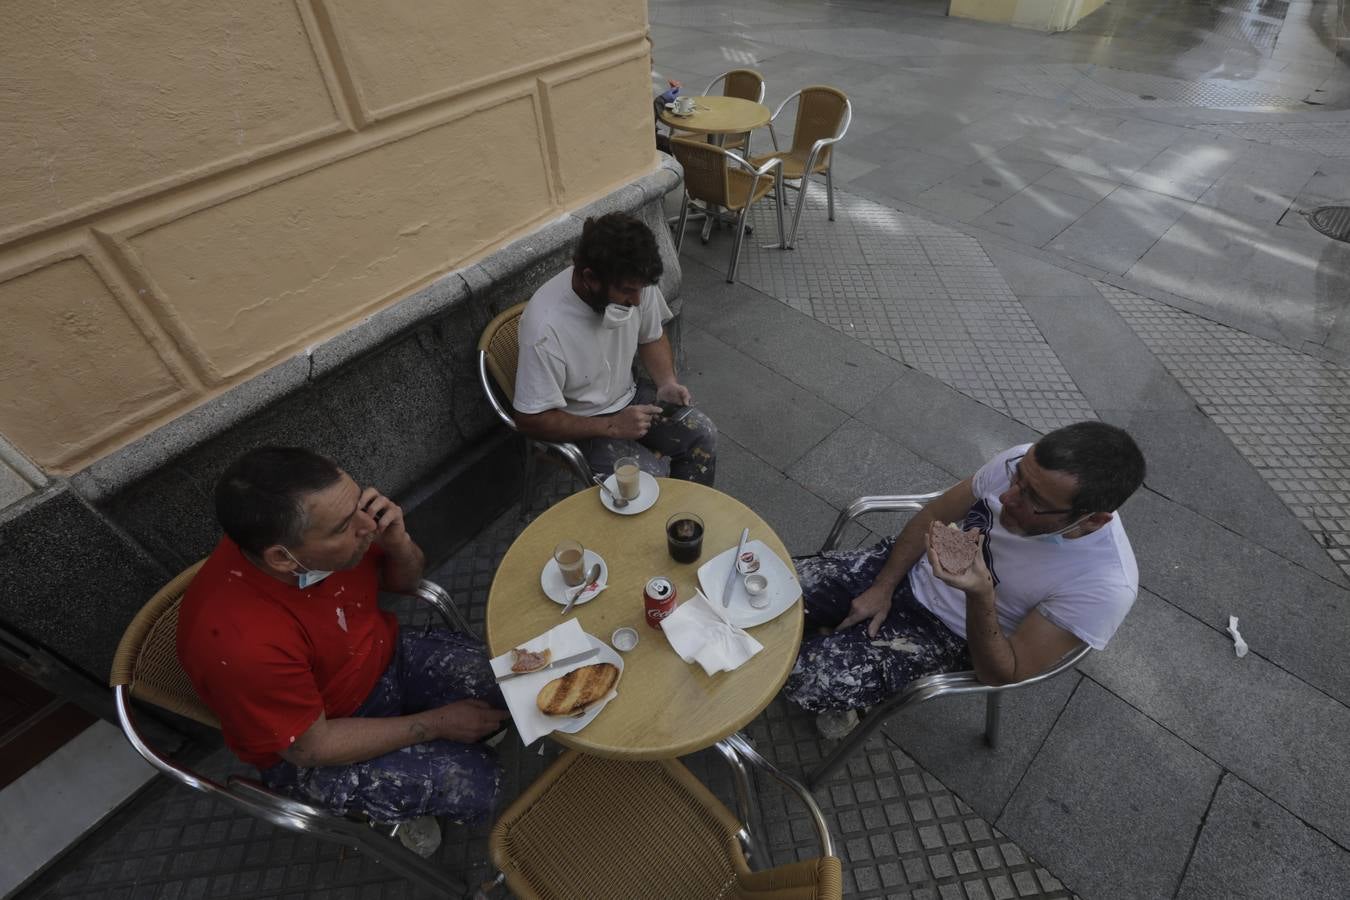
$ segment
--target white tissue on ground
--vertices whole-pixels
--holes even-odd
[[[1241,635],[1238,629],[1238,625],[1239,619],[1235,616],[1230,616],[1227,630],[1234,642],[1234,650],[1237,657],[1241,658],[1245,656],[1249,649],[1247,644]]]

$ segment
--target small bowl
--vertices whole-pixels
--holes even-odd
[[[768,582],[766,577],[761,574],[750,574],[745,576],[743,580],[744,586],[749,597],[749,603],[754,608],[762,608],[768,605],[769,597],[765,595]]]
[[[621,652],[628,652],[632,650],[637,646],[639,639],[638,633],[633,629],[629,627],[622,627],[615,630],[611,637],[611,642],[614,647]]]

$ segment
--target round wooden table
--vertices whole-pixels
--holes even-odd
[[[619,759],[656,759],[682,756],[713,745],[753,720],[779,692],[796,658],[803,631],[802,605],[799,601],[777,618],[748,630],[765,648],[737,669],[709,677],[697,663],[684,663],[660,632],[646,625],[642,591],[648,579],[661,574],[671,579],[682,602],[696,593],[698,566],[738,542],[742,528],[749,527],[751,539],[762,540],[790,565],[790,556],[773,530],[746,505],[714,489],[683,480],[659,479],[660,497],[652,508],[630,517],[612,513],[602,505],[595,487],[571,495],[542,514],[521,533],[504,556],[491,585],[486,614],[486,637],[492,654],[497,656],[563,622],[560,606],[543,595],[540,573],[559,540],[571,537],[602,556],[609,570],[606,590],[572,612],[586,632],[608,643],[615,628],[628,625],[639,633],[638,647],[623,656],[625,667],[616,698],[579,734],[552,733],[551,737],[565,745],[590,754]],[[694,512],[705,521],[703,553],[694,564],[677,564],[668,555],[664,523],[675,512]]]
[[[698,96],[693,98],[695,102],[694,112],[687,116],[678,116],[668,109],[663,109],[659,115],[660,120],[675,129],[712,135],[746,133],[770,123],[771,113],[766,105],[739,98],[719,96]]]

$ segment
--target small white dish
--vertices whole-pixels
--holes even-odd
[[[597,490],[601,503],[610,511],[622,515],[636,515],[649,509],[656,503],[660,493],[659,483],[654,476],[646,472],[639,472],[639,494],[637,498],[629,501],[625,507],[619,508],[615,506],[609,494],[602,490]],[[612,474],[604,481],[611,492],[617,493],[618,489],[616,476]]]
[[[546,595],[556,603],[565,606],[571,591],[575,590],[575,586],[568,586],[563,579],[561,572],[556,560],[550,558],[543,568],[540,578],[541,587]],[[587,549],[584,553],[584,570],[589,571],[592,565],[599,563],[601,569],[598,583],[602,589],[607,583],[608,570],[605,561],[594,551]],[[574,606],[581,606],[593,599],[601,591],[597,590],[578,598]]]
[[[693,115],[697,108],[692,108],[687,111],[680,111],[673,102],[666,104],[666,109],[670,111],[672,115],[680,117],[687,117]]]
[[[638,645],[639,637],[635,629],[628,627],[620,627],[614,631],[611,637],[611,642],[615,649],[625,653],[634,649]]]

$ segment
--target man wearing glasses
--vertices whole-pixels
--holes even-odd
[[[1102,422],[1082,422],[1053,431],[1036,442],[1004,451],[916,514],[898,535],[862,550],[833,552],[797,561],[808,629],[798,659],[784,689],[790,699],[809,711],[827,713],[819,723],[829,737],[846,730],[855,710],[875,705],[918,676],[972,669],[985,684],[1012,684],[1040,673],[1082,642],[1102,650],[1128,611],[1137,595],[1139,573],[1116,509],[1142,484],[1146,463],[1127,432]],[[979,532],[976,562],[962,574],[944,570],[929,545],[928,528],[935,521]]]

